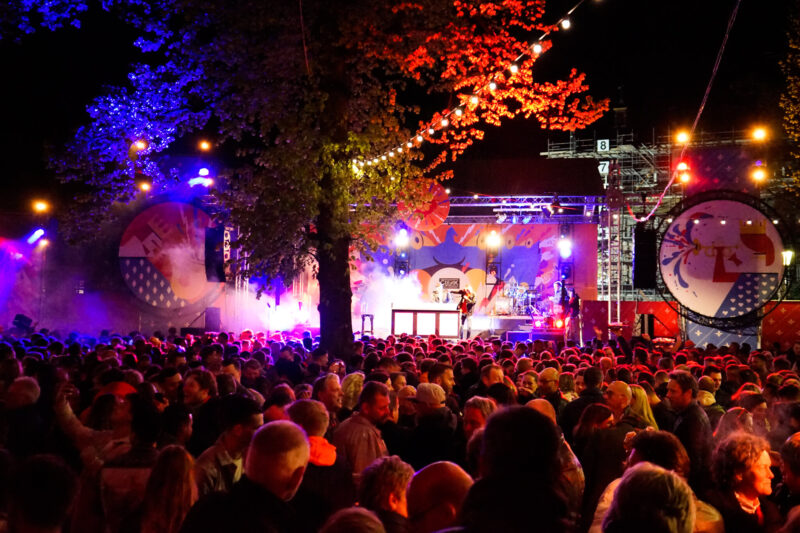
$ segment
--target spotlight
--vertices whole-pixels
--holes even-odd
[[[211,148],[211,144],[209,141],[205,140],[201,140],[198,144],[198,149],[202,151],[209,151]]]
[[[403,248],[409,245],[409,237],[407,229],[402,228],[395,234],[394,241],[396,248]]]
[[[558,319],[555,323],[556,328],[562,328],[564,325],[564,323],[562,319]]]
[[[758,141],[762,141],[766,140],[768,135],[766,129],[762,127],[756,127],[752,132],[752,136],[753,140]]]
[[[198,172],[198,175],[204,177],[209,175],[209,169],[207,168],[200,168]]]
[[[684,131],[679,131],[676,135],[675,139],[678,144],[687,144],[690,140],[690,136],[688,132]]]
[[[479,195],[478,194],[474,194],[473,197],[473,199],[478,199],[479,197]]]
[[[49,210],[49,204],[46,202],[41,200],[37,200],[32,203],[32,207],[35,212],[40,214],[45,213]]]
[[[767,175],[765,170],[763,168],[759,167],[755,169],[754,169],[751,175],[752,179],[757,182],[762,182],[766,179]]]
[[[492,230],[488,236],[487,235],[486,243],[488,247],[494,249],[499,248],[501,241],[501,237],[496,230]]]
[[[689,164],[684,161],[682,161],[678,163],[677,167],[676,167],[678,171],[688,171],[689,169]]]
[[[146,192],[150,191],[152,187],[150,183],[148,182],[143,181],[138,184],[138,186],[142,192]]]
[[[149,145],[147,141],[143,140],[138,140],[133,143],[132,147],[133,149],[138,151],[142,151],[148,148]]]
[[[681,172],[679,175],[679,181],[684,184],[687,184],[691,179],[691,175],[687,172]]]
[[[27,244],[32,245],[35,243],[45,234],[45,230],[41,228],[37,228],[27,239]]]
[[[564,238],[560,238],[557,243],[557,247],[559,250],[559,254],[562,259],[568,259],[572,254],[572,243],[570,239]]]
[[[44,239],[40,239],[37,246],[43,248],[49,245],[50,243],[48,239],[46,239],[42,238]]]
[[[446,188],[445,191],[445,193],[449,195],[451,193],[451,189],[450,188]]]

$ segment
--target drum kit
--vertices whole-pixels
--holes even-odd
[[[495,315],[504,315],[529,316],[546,310],[538,308],[546,306],[547,301],[540,302],[535,291],[529,287],[529,284],[525,282],[521,283],[512,282],[504,285],[502,296],[495,297]]]

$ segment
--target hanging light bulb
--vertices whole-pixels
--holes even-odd
[[[509,71],[513,74],[515,74],[519,71],[519,67],[516,63],[512,63],[509,67]]]
[[[537,43],[534,44],[532,48],[533,53],[537,55],[542,53],[543,48],[541,44],[537,42]]]
[[[460,116],[459,117],[463,115],[463,110],[459,107],[457,108],[456,108],[454,112],[456,116]]]
[[[476,95],[474,95],[470,97],[470,103],[474,105],[478,104],[479,102],[479,97]]]
[[[490,82],[488,86],[490,90],[494,91],[497,87],[496,83],[492,81],[493,82]]]
[[[571,22],[568,18],[564,18],[561,22],[561,25],[562,29],[567,30],[571,27]]]
[[[449,123],[449,121],[447,118],[443,118],[441,121],[441,126],[443,127],[447,127]]]
[[[435,129],[432,127],[431,126],[428,130],[429,135],[434,135],[435,133]]]
[[[417,135],[416,139],[419,143],[423,142],[423,136],[421,135]]]

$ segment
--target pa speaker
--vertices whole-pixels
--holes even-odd
[[[205,309],[205,330],[210,331],[219,332],[221,329],[221,315],[219,307],[210,307]]]
[[[635,226],[634,235],[633,270],[633,287],[636,289],[652,289],[656,288],[657,255],[656,231],[645,227],[644,223],[640,223]]]
[[[206,277],[208,281],[215,282],[226,282],[225,269],[225,265],[223,245],[225,228],[223,224],[218,226],[206,229],[205,240],[205,261]]]

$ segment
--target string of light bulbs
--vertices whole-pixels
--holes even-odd
[[[443,112],[440,120],[431,122],[421,128],[410,138],[405,142],[371,158],[353,158],[352,163],[352,170],[357,173],[365,167],[379,165],[383,162],[419,147],[425,142],[425,134],[432,137],[437,132],[449,126],[453,116],[460,117],[464,114],[465,110],[462,105],[457,105]],[[510,63],[506,70],[512,74],[516,74],[519,69],[518,63],[529,54],[537,57],[544,52],[545,39],[558,27],[567,31],[572,25],[570,17],[586,0],[580,0],[571,8],[554,24],[545,29],[541,35],[526,46],[526,51],[522,53]],[[490,76],[489,81],[475,91],[469,98],[469,103],[476,106],[480,101],[481,95],[493,92],[497,87],[496,80],[500,74],[495,73]]]
[[[702,100],[689,133],[689,141],[683,145],[679,158],[680,162],[684,161],[684,157],[690,142],[693,137],[706,104],[714,81],[720,65],[721,61],[729,36],[740,6],[742,0],[737,0],[729,19],[727,27],[708,83]],[[660,195],[655,205],[648,214],[642,217],[636,217],[630,204],[626,202],[626,207],[629,215],[637,222],[646,222],[652,217],[663,202],[665,196],[681,171],[677,167],[672,173],[669,181]]]

